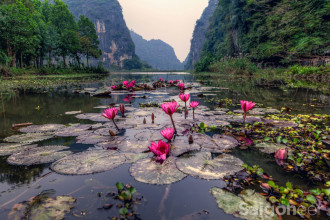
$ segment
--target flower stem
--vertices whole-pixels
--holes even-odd
[[[193,119],[195,119],[194,114],[194,107],[193,110]]]
[[[187,114],[186,101],[185,103],[185,120],[187,116]]]
[[[171,114],[170,117],[173,125],[174,131],[175,129],[175,134],[177,134],[177,132],[173,119]]]
[[[114,120],[115,119],[112,120],[117,130],[120,131],[120,130]]]

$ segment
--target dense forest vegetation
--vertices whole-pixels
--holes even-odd
[[[86,59],[86,65],[89,65],[88,60],[92,57],[96,58],[100,56],[101,52],[98,47],[98,39],[94,25],[86,16],[80,16],[77,20],[69,10],[66,4],[60,0],[55,0],[51,3],[47,1],[33,0],[2,0],[0,11],[0,65],[2,65],[2,70],[6,75],[4,67],[33,67],[38,68],[44,66],[56,66],[67,67],[68,65],[81,67],[84,66],[82,59]]]
[[[206,35],[206,40],[203,46],[201,60],[195,64],[195,71],[208,71],[211,64],[230,58],[243,58],[263,66],[284,66],[296,63],[303,64],[319,64],[329,60],[330,48],[329,49],[330,41],[329,35],[330,23],[330,0],[219,0],[218,5],[211,19],[209,29]]]

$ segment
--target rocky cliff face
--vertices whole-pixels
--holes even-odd
[[[193,39],[192,37],[190,51],[184,63],[185,64],[184,68],[188,70],[189,69],[193,69],[195,63],[200,60],[200,56],[203,45],[205,41],[205,35],[208,29],[210,23],[210,19],[214,12],[216,8],[218,1],[219,0],[209,0],[209,4],[208,5],[203,12],[200,19],[198,20],[197,20],[193,34]]]
[[[132,31],[130,32],[131,36],[135,45],[135,53],[139,56],[141,60],[146,62],[154,68],[160,70],[183,70],[183,65],[178,59],[175,54],[174,50],[171,46],[164,42],[160,40],[153,40],[147,41],[141,36]]]
[[[90,19],[95,25],[100,43],[99,47],[102,51],[102,60],[108,68],[112,64],[120,65],[122,68],[124,59],[131,59],[134,55],[134,44],[130,36],[129,31],[124,20],[121,6],[117,0],[64,0],[73,14],[77,17],[80,15],[84,15]]]

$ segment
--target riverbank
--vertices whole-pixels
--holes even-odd
[[[31,89],[36,91],[43,89],[55,88],[59,86],[71,85],[74,84],[92,82],[98,81],[106,76],[107,74],[83,73],[70,73],[72,74],[49,75],[32,75],[28,74],[24,75],[18,75],[10,77],[0,77],[0,93],[12,93],[18,90],[24,90]]]

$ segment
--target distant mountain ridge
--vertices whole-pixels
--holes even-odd
[[[160,40],[156,40],[154,39],[150,40],[146,40],[141,36],[133,31],[130,31],[130,34],[135,45],[135,53],[139,56],[141,60],[146,62],[154,68],[160,70],[183,70],[183,65],[178,59],[175,53],[173,48],[168,44]]]
[[[201,51],[204,44],[206,38],[205,34],[206,34],[209,28],[210,22],[210,20],[217,6],[218,2],[218,0],[209,0],[209,4],[208,5],[204,10],[199,20],[197,20],[193,34],[193,39],[192,37],[190,51],[185,61],[184,62],[184,69],[189,70],[193,69],[195,63],[200,60]]]

